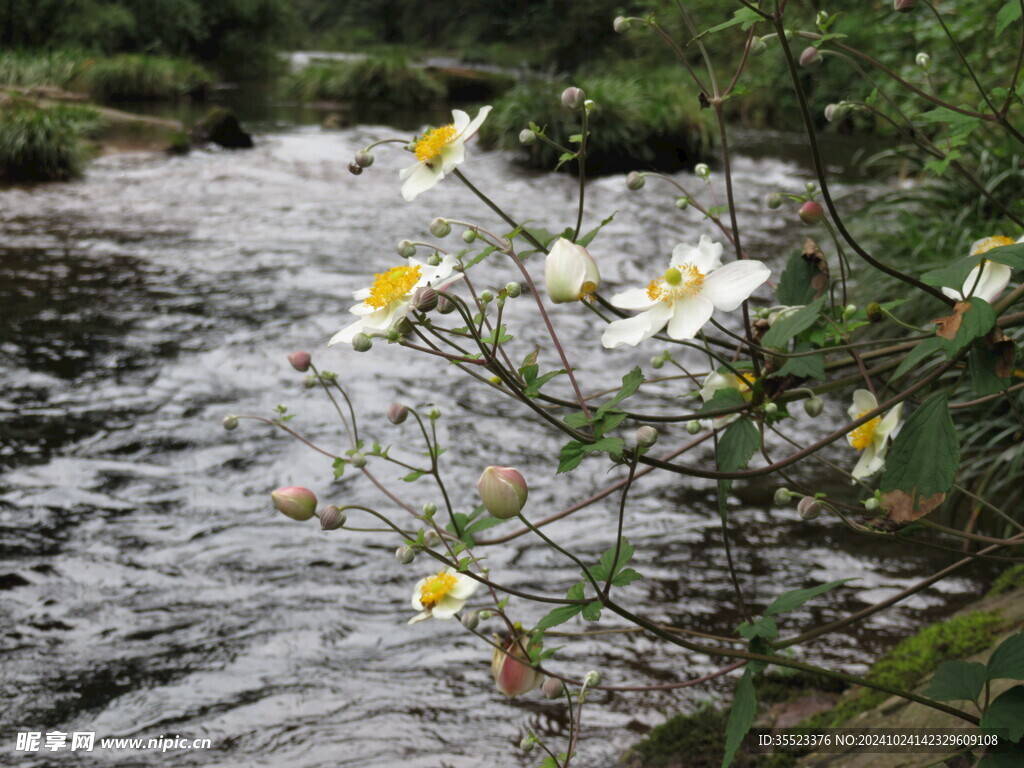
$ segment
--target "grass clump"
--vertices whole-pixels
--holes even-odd
[[[0,111],[0,179],[13,182],[63,180],[79,176],[91,152],[85,137],[99,126],[100,120],[95,110],[77,106],[59,106],[42,108],[20,100],[5,104]]]
[[[1024,563],[1013,566],[1005,570],[993,583],[990,589],[986,594],[986,598],[995,597],[1006,593],[1010,591],[1024,587]]]
[[[176,100],[187,97],[202,98],[213,81],[212,76],[202,66],[186,60],[138,54],[125,54],[106,58],[90,59],[85,62],[73,82],[74,86],[88,91],[93,99],[108,102],[156,100]]]
[[[410,109],[427,107],[435,104],[445,96],[445,88],[420,69],[412,67],[402,57],[370,57],[357,61],[342,61],[310,65],[301,71],[285,78],[281,88],[288,97],[304,101],[372,102],[382,106]]]
[[[29,53],[14,51],[2,51],[0,55],[0,84],[23,87],[54,86],[65,90],[80,73],[85,59],[82,55],[67,51]]]
[[[589,118],[590,135],[588,140],[586,166],[588,174],[597,175],[622,172],[635,169],[671,171],[693,166],[710,144],[708,124],[699,114],[697,96],[676,79],[670,80],[653,73],[641,80],[618,76],[594,77],[580,81],[578,85],[595,104]],[[541,140],[525,147],[520,144],[518,134],[532,122],[544,129],[546,136],[563,147],[577,149],[570,137],[580,133],[580,114],[562,106],[560,94],[569,83],[535,80],[517,86],[498,99],[488,120],[481,128],[481,138],[488,145],[520,150],[526,163],[533,168],[554,169],[562,152]],[[575,161],[562,166],[563,170],[577,171]]]

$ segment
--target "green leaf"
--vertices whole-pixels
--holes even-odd
[[[815,378],[821,380],[825,380],[824,361],[824,353],[799,357],[788,358],[782,367],[770,375],[770,378],[790,375],[803,378]],[[812,350],[811,344],[800,344],[793,350],[799,352]]]
[[[468,261],[465,262],[465,267],[468,268],[473,266],[480,262],[497,249],[492,246],[487,246],[481,250],[481,252]]]
[[[982,123],[980,118],[969,115],[944,107],[938,107],[920,115],[921,119],[930,123],[939,123],[947,125],[951,133],[959,138],[970,134]]]
[[[626,568],[622,570],[613,578],[611,583],[615,586],[625,586],[632,582],[643,578],[643,576],[632,568]]]
[[[347,463],[344,458],[337,457],[332,464],[334,479],[341,478],[344,474]]]
[[[404,482],[413,482],[417,480],[421,477],[426,473],[419,471],[413,471],[408,474],[402,478]]]
[[[777,624],[774,617],[769,616],[761,619],[753,623],[742,622],[737,629],[738,634],[746,639],[751,640],[758,637],[770,640],[778,636],[778,631]]]
[[[816,290],[812,283],[813,278],[817,275],[818,271],[809,259],[805,259],[802,252],[795,252],[789,259],[785,268],[780,278],[776,294],[777,300],[780,305],[791,306],[801,306],[809,304],[815,299]]]
[[[996,313],[988,302],[980,298],[972,297],[966,302],[970,307],[962,313],[960,326],[953,340],[946,340],[944,347],[947,359],[952,359],[956,353],[976,339],[988,333],[994,325],[996,320]]]
[[[582,443],[578,441],[571,441],[562,447],[557,473],[567,472],[577,467],[585,455],[600,452],[606,452],[615,456],[620,456],[625,444],[621,438],[613,437],[604,437],[592,443]]]
[[[1019,0],[1009,0],[1000,10],[996,16],[995,35],[1000,35],[1008,26],[1021,18],[1022,9]]]
[[[982,348],[971,349],[969,360],[969,369],[973,391],[979,396],[995,394],[1004,390],[1011,384],[1010,379],[998,377],[996,373],[1000,358],[994,353]]]
[[[602,221],[598,226],[588,232],[577,240],[576,244],[585,247],[589,245],[604,226],[611,222],[614,218],[615,212]]]
[[[594,424],[594,431],[595,437],[601,437],[621,424],[626,418],[626,414],[621,411],[614,410],[603,414]]]
[[[728,426],[719,440],[716,455],[717,466],[720,471],[727,472],[737,471],[746,467],[749,461],[760,446],[760,434],[749,418],[741,418]]]
[[[762,346],[785,349],[790,339],[814,325],[818,319],[827,296],[823,295],[792,315],[776,321],[764,336],[762,340]]]
[[[925,696],[941,701],[954,701],[958,700],[977,701],[984,688],[986,672],[985,665],[979,662],[968,662],[960,660],[943,662],[938,668],[929,686],[924,692]]]
[[[582,610],[582,615],[585,620],[590,621],[598,621],[600,618],[603,606],[600,601],[594,601],[585,605]]]
[[[1024,270],[1024,243],[1016,243],[994,248],[983,254],[964,257],[945,267],[924,273],[921,277],[922,282],[935,287],[949,287],[958,291],[962,289],[964,283],[970,271],[980,263],[983,259],[1006,265],[1018,270]]]
[[[987,662],[987,680],[1004,679],[1024,680],[1024,632],[1006,638],[995,650]]]
[[[740,24],[743,31],[748,30],[754,23],[765,20],[762,16],[754,10],[747,8],[742,8],[735,11],[731,20],[710,28],[699,34],[695,40],[710,34],[715,33],[734,26]]]
[[[960,457],[958,437],[949,413],[946,394],[940,391],[930,396],[908,419],[889,450],[880,484],[881,492],[902,491],[913,497],[929,497],[935,494],[945,494],[950,490],[959,466]]]
[[[834,581],[811,588],[788,591],[777,598],[765,609],[765,614],[769,616],[776,615],[793,611],[812,599],[852,580],[851,578]]]
[[[558,376],[566,373],[565,369],[561,369],[548,372],[536,378],[536,372],[534,372],[535,379],[528,382],[528,386],[524,390],[524,395],[532,398],[538,396],[541,387],[554,378]]]
[[[711,399],[700,408],[697,412],[699,414],[728,409],[732,409],[744,406],[746,402],[739,390],[730,387],[716,390]]]
[[[600,406],[595,416],[599,418],[604,415],[607,411],[636,392],[644,381],[644,376],[640,367],[638,365],[622,377],[622,385],[617,393],[607,402]]]
[[[597,566],[590,569],[591,575],[597,580],[607,580],[613,573],[612,568],[614,560],[615,574],[629,563],[634,553],[634,548],[624,536],[620,541],[616,560],[616,547],[611,547],[603,553]]]
[[[556,608],[550,612],[538,622],[537,627],[538,631],[544,631],[552,627],[562,624],[580,613],[584,610],[584,605],[567,605]]]
[[[935,353],[945,349],[945,340],[937,337],[931,337],[921,342],[911,349],[907,355],[894,372],[891,378],[892,382],[904,375],[911,370],[916,369],[921,362]]]
[[[1015,742],[1024,737],[1024,685],[1018,685],[1008,690],[992,701],[982,716],[980,726],[987,733],[996,733],[1007,738],[1011,742]]]
[[[752,679],[752,670],[747,668],[737,685],[726,728],[725,754],[723,759],[722,768],[728,768],[731,764],[745,737],[754,722],[757,707],[756,694]]]

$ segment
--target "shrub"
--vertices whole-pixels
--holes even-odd
[[[94,99],[110,102],[144,100],[175,100],[185,97],[202,97],[213,81],[212,76],[202,67],[192,62],[171,58],[134,54],[128,54],[87,61],[74,81],[75,86],[88,91]]]
[[[99,118],[95,110],[74,106],[63,106],[40,108],[25,102],[14,102],[4,107],[0,114],[0,178],[9,181],[30,181],[63,180],[79,175],[90,151],[84,139],[85,135],[99,125]]]
[[[82,69],[84,57],[80,54],[62,51],[49,53],[0,52],[0,84],[25,87],[34,87],[48,85],[66,89]]]
[[[303,101],[335,101],[368,102],[400,108],[420,108],[437,103],[444,95],[444,88],[421,70],[410,66],[404,58],[392,57],[371,57],[357,61],[343,61],[310,65],[303,70],[287,77],[282,85],[285,95]]]

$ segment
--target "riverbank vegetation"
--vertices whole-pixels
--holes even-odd
[[[88,107],[64,105],[42,107],[21,98],[6,96],[0,104],[0,180],[18,182],[64,180],[79,175],[92,151],[86,140],[99,126],[101,122],[98,112]]]
[[[280,87],[285,96],[302,101],[358,102],[370,102],[378,106],[408,109],[420,109],[438,104],[447,94],[439,81],[420,69],[410,67],[406,59],[396,56],[384,57],[369,57],[361,60],[312,63],[301,70],[285,76]]]

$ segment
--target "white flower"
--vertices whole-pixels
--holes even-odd
[[[1001,294],[1009,282],[1012,270],[1009,266],[986,260],[982,265],[973,268],[967,277],[961,289],[942,287],[942,292],[948,297],[961,302],[971,296],[980,298],[990,303]],[[1002,236],[994,236],[981,239],[972,244],[970,255],[974,256],[983,254],[994,248],[1014,244],[1012,239]]]
[[[416,289],[429,285],[438,290],[463,277],[461,272],[452,274],[457,261],[453,255],[446,255],[435,268],[410,257],[404,266],[393,267],[385,272],[376,274],[372,286],[353,292],[353,298],[361,302],[349,310],[360,319],[340,331],[329,341],[328,346],[343,343],[350,343],[356,334],[388,330],[396,322],[406,317],[409,311],[409,302]]]
[[[558,303],[572,302],[587,296],[596,290],[600,283],[600,275],[596,264],[585,248],[560,237],[551,249],[546,258],[545,267],[545,275],[546,291],[553,302]]]
[[[479,586],[479,582],[464,574],[459,573],[454,569],[449,567],[432,576],[423,578],[415,585],[411,603],[414,610],[421,611],[407,623],[413,624],[431,617],[438,619],[450,619],[463,608],[466,602]]]
[[[429,130],[415,142],[413,147],[418,162],[400,172],[400,178],[404,182],[401,190],[403,198],[407,201],[411,201],[421,193],[433,187],[465,159],[465,142],[474,136],[490,111],[490,105],[481,108],[476,117],[471,121],[467,113],[461,110],[452,110],[453,122],[447,125]]]
[[[852,472],[853,479],[863,479],[874,474],[884,466],[884,460],[889,446],[888,439],[898,428],[902,405],[901,403],[883,415],[877,416],[848,433],[847,438],[851,446],[863,453]],[[859,389],[853,393],[853,402],[847,413],[851,419],[858,419],[877,408],[878,403],[874,395],[867,390]]]
[[[740,260],[721,265],[722,247],[703,234],[697,247],[680,244],[673,251],[669,267],[662,276],[651,281],[647,288],[630,289],[613,297],[610,302],[621,309],[640,310],[640,315],[611,322],[602,336],[602,344],[609,349],[623,344],[636,345],[667,327],[669,337],[678,340],[693,339],[715,310],[733,311],[769,278],[770,270],[758,261]]]
[[[741,372],[740,376],[727,372],[723,373],[715,371],[711,373],[705,380],[699,394],[704,403],[709,402],[714,396],[717,391],[724,389],[734,389],[740,392],[744,400],[749,402],[753,396],[752,388],[755,378],[754,373]],[[737,419],[740,414],[734,414],[725,416],[714,418],[714,426],[720,429]]]

